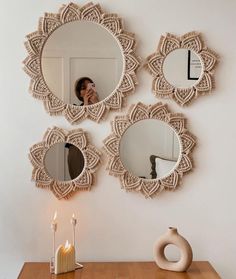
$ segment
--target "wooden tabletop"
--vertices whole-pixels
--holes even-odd
[[[74,272],[58,275],[54,275],[50,274],[49,269],[49,263],[25,263],[18,278],[19,279],[52,279],[56,278],[61,279],[168,279],[199,279],[197,278],[206,279],[220,279],[219,275],[216,272],[210,264],[206,261],[194,261],[187,272],[180,273],[176,272],[167,271],[159,269],[154,262],[109,262],[105,263],[101,262],[89,262],[83,263],[84,267]]]

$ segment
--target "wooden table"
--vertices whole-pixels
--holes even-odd
[[[220,279],[219,275],[216,272],[210,264],[206,261],[194,261],[187,272],[180,273],[168,271],[160,270],[154,262],[106,262],[108,263],[89,262],[83,263],[84,267],[74,272],[58,275],[54,275],[50,274],[49,269],[49,263],[25,263],[17,279],[51,279],[55,278],[64,279],[168,279],[199,279],[197,278],[206,279]]]

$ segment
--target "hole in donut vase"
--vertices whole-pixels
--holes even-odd
[[[180,260],[181,256],[180,250],[176,245],[172,244],[168,244],[165,248],[164,250],[164,254],[166,259],[171,262],[176,262]]]

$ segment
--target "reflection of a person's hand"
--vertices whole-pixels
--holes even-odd
[[[86,89],[86,92],[84,96],[84,105],[94,104],[95,103],[99,102],[98,96],[96,92],[92,89],[88,89],[87,91]]]
[[[90,102],[90,100],[93,95],[94,91],[91,89],[87,90],[86,91],[86,92],[83,98],[84,98],[84,105],[88,105]]]
[[[93,104],[99,102],[99,101],[98,97],[97,92],[93,91],[93,93],[90,99],[89,100],[91,104]]]

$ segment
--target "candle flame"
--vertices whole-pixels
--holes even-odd
[[[71,248],[70,247],[70,243],[69,245],[68,239],[65,244],[65,249]]]
[[[57,217],[57,211],[55,211],[53,220],[55,221]]]
[[[72,218],[75,218],[75,214],[73,212]]]

